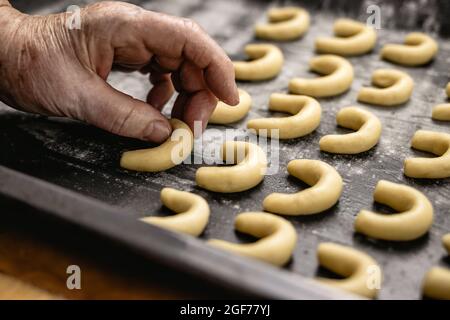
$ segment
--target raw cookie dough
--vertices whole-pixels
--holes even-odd
[[[296,245],[297,235],[293,225],[287,220],[272,214],[261,212],[246,212],[238,215],[235,221],[235,229],[239,231],[261,239],[253,243],[245,244],[230,243],[226,241],[214,239],[208,241],[208,243],[219,248],[245,256],[257,259],[278,266],[282,266],[289,261]]]
[[[210,210],[207,202],[201,197],[192,193],[177,190],[170,188],[164,188],[161,192],[161,202],[169,209],[177,213],[177,215],[165,217],[156,217],[154,216],[142,218],[141,221],[152,224],[177,232],[188,234],[194,236],[199,236],[205,228],[209,220]]]
[[[245,52],[253,61],[234,61],[235,77],[238,80],[256,81],[272,79],[279,74],[282,68],[284,59],[282,52],[278,47],[270,44],[250,44],[245,47]]]
[[[435,106],[432,111],[432,119],[442,121],[450,121],[450,103],[443,103],[445,104],[440,104]],[[450,82],[449,82],[446,87],[446,91],[447,97],[449,97],[450,99]]]
[[[377,69],[372,76],[372,84],[380,88],[363,87],[358,94],[358,101],[376,105],[387,106],[393,106],[405,103],[410,99],[414,86],[414,80],[406,73],[398,70],[390,69]]]
[[[353,81],[354,73],[352,65],[344,58],[334,55],[323,55],[312,58],[310,62],[310,70],[317,73],[325,75],[315,79],[295,78],[289,81],[289,91],[296,94],[300,94],[318,98],[335,96],[343,93],[349,89]]]
[[[435,120],[446,121],[450,121],[450,103],[445,103],[447,104],[440,104],[435,106],[432,111],[432,118]]]
[[[238,141],[225,141],[221,151],[222,157],[226,164],[237,163],[236,165],[219,167],[202,167],[197,170],[196,175],[196,182],[198,186],[211,191],[223,193],[228,193],[239,192],[251,189],[260,183],[264,178],[267,168],[267,159],[265,153],[258,145],[246,142]]]
[[[333,243],[321,243],[318,247],[317,251],[319,264],[337,274],[347,278],[338,280],[322,278],[317,278],[320,282],[369,298],[375,298],[379,290],[378,285],[381,285],[382,279],[382,272],[376,261],[367,254],[352,248]]]
[[[189,127],[182,121],[175,119],[170,119],[169,121],[173,130],[171,137],[165,142],[159,146],[154,148],[124,152],[120,161],[120,166],[126,169],[138,171],[154,172],[165,171],[183,162],[191,153],[193,146],[193,135]]]
[[[392,241],[407,241],[416,239],[427,233],[431,227],[433,222],[433,209],[432,205],[425,195],[413,188],[408,186],[382,180],[377,183],[374,193],[374,201],[389,206],[399,212],[394,214],[381,214],[365,210],[361,210],[356,218],[355,225],[355,231],[366,235],[373,238]]]
[[[450,269],[439,267],[432,267],[427,273],[424,280],[423,285],[423,294],[427,297],[435,299],[450,300]]]
[[[228,124],[236,122],[240,120],[246,116],[249,111],[251,107],[252,101],[251,96],[245,91],[241,89],[238,89],[239,93],[239,97],[240,101],[238,105],[234,106],[227,105],[223,102],[219,101],[214,111],[209,120],[209,123],[214,124]]]
[[[380,138],[382,129],[382,125],[379,119],[372,113],[363,109],[356,107],[347,107],[340,110],[337,115],[337,124],[342,127],[356,130],[356,132],[342,135],[327,135],[321,138],[319,142],[320,146],[320,150],[332,153],[345,154],[355,154],[367,151],[374,147],[378,142]]]
[[[434,39],[423,33],[414,32],[407,35],[403,45],[399,44],[387,44],[382,48],[381,55],[382,58],[395,63],[407,66],[417,66],[425,64],[431,61],[436,55],[438,51],[438,44]]]
[[[289,162],[287,170],[290,174],[311,186],[311,187],[293,194],[273,193],[266,197],[263,202],[264,210],[278,214],[291,215],[307,215],[319,213],[332,207],[339,199],[341,195],[343,187],[343,182],[341,177],[337,171],[329,165],[319,160],[312,160],[303,159],[299,160],[293,160]]]
[[[270,97],[269,110],[279,112],[287,112],[292,114],[292,116],[277,118],[262,118],[250,120],[247,124],[247,128],[255,130],[257,134],[264,136],[272,137],[272,130],[278,130],[278,138],[283,139],[288,139],[302,137],[312,132],[319,126],[320,122],[322,109],[319,103],[312,97],[274,93]]]
[[[310,23],[310,17],[307,11],[298,7],[286,7],[282,8],[273,8],[268,11],[268,19],[270,23],[266,24],[257,24],[255,27],[255,36],[262,39],[270,40],[287,41],[296,39],[302,36],[309,29]]]
[[[450,134],[439,132],[428,131],[422,130],[418,130],[414,135],[411,142],[412,148],[422,151],[433,153],[439,157],[432,158],[410,158],[405,160],[404,165],[404,174],[409,177],[414,178],[429,178],[433,179],[450,177]]]
[[[361,55],[371,51],[375,47],[377,36],[374,28],[367,26],[367,25],[351,19],[338,19],[334,25],[334,33],[336,37],[321,37],[317,38],[315,43],[316,51],[320,53],[324,53],[335,54],[345,56],[352,56]]]

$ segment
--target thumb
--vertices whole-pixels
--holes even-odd
[[[156,143],[160,143],[166,140],[171,133],[172,129],[167,119],[157,110],[148,104],[133,98],[113,88],[102,79],[96,76],[94,79],[88,82],[83,86],[82,95],[83,98],[79,107],[79,119],[112,133],[127,137],[135,138]]]

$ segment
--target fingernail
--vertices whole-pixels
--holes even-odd
[[[202,136],[202,135],[206,129],[207,125],[208,125],[208,121],[206,120],[202,120],[201,123],[201,131],[199,132],[198,130],[194,130],[194,138],[196,138],[196,139]]]
[[[154,142],[159,143],[166,141],[171,133],[171,128],[169,124],[162,121],[156,121],[154,122],[153,123],[151,133],[147,136],[149,141],[150,140]]]
[[[237,106],[235,105],[239,104],[239,94],[236,83],[232,89],[231,87],[231,92],[233,92],[233,94],[226,100],[230,100],[226,102],[226,103],[232,106]]]
[[[205,130],[207,123],[208,122],[203,120],[197,119],[199,120],[194,120],[193,122],[189,123],[189,126],[192,131],[194,138],[196,139],[202,136],[202,135]]]

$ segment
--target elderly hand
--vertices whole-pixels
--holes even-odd
[[[193,21],[144,10],[134,5],[118,2],[102,2],[91,5],[81,10],[81,30],[66,28],[67,13],[45,16],[31,16],[23,14],[10,7],[8,1],[0,0],[0,99],[9,105],[21,110],[52,116],[65,116],[84,121],[116,134],[154,142],[163,142],[171,133],[170,124],[160,111],[173,94],[174,88],[179,92],[171,116],[185,121],[192,129],[195,121],[201,121],[204,129],[218,99],[232,105],[238,104],[239,98],[235,83],[233,66],[230,60],[220,47]],[[146,103],[135,99],[111,87],[106,81],[113,65],[149,74],[149,79],[153,86],[148,94]]]

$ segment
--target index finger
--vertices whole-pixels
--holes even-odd
[[[229,58],[223,50],[198,24],[191,20],[148,11],[144,11],[142,22],[143,27],[141,30],[145,44],[152,52],[158,55],[174,58],[184,58],[190,61],[199,68],[204,70],[204,76],[207,86],[218,99],[230,105],[236,105],[239,101],[239,97],[235,80],[233,64]]]

